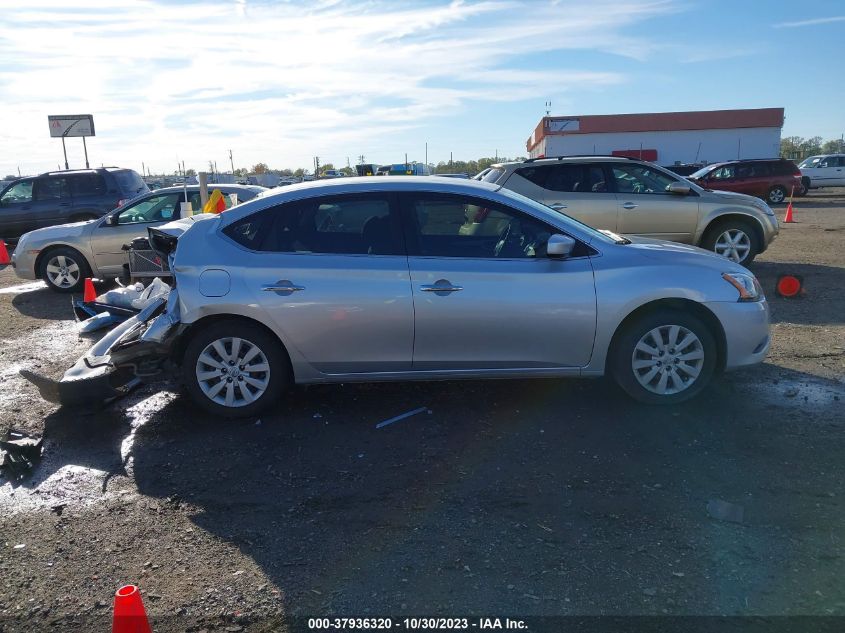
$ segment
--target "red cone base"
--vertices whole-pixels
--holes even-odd
[[[800,277],[792,275],[783,275],[778,278],[776,290],[779,296],[786,298],[792,298],[798,296],[802,291],[802,280]]]
[[[112,633],[152,633],[138,587],[133,585],[127,585],[117,590],[115,595]]]

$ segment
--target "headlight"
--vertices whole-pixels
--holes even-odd
[[[739,293],[738,302],[749,302],[758,301],[763,298],[763,291],[758,281],[753,275],[744,273],[723,273],[722,278],[733,286]]]

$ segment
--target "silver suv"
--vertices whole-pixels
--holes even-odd
[[[499,185],[533,199],[596,228],[696,245],[746,265],[767,248],[778,232],[778,222],[771,208],[761,200],[748,195],[705,189],[652,163],[626,158],[599,156],[569,156],[496,164],[478,175],[476,179]]]

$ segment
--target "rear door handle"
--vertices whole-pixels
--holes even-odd
[[[63,207],[67,207],[71,206],[72,203],[66,202],[64,203],[59,203],[59,205],[57,206]]]
[[[288,280],[281,280],[273,284],[271,284],[262,286],[262,291],[269,292],[283,293],[290,294],[297,291],[302,291],[306,289],[305,287],[294,284]]]
[[[461,286],[456,285],[436,284],[431,284],[429,285],[422,285],[421,290],[425,292],[440,292],[449,293],[463,290],[464,288]]]
[[[626,202],[621,206],[625,209],[629,210],[637,208],[638,206],[637,204],[630,202]]]
[[[555,210],[559,210],[568,208],[567,205],[559,203],[556,203],[549,205],[551,209]]]

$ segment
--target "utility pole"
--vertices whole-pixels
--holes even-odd
[[[428,165],[428,145],[426,141],[425,146],[425,164]]]
[[[550,110],[552,106],[552,102],[550,101],[546,101],[545,104],[546,111],[546,115],[547,117],[550,116]]]
[[[233,161],[232,149],[229,149],[229,153],[230,163],[232,171],[233,176],[235,172]]]
[[[362,153],[358,158],[359,160],[359,164],[364,164],[365,162],[365,157]]]
[[[320,168],[320,163],[319,158],[320,157],[316,156],[314,157],[314,161],[315,173],[314,171],[315,178],[319,178]]]
[[[144,162],[142,160],[142,176],[145,175],[146,172],[144,171],[146,170]]]

